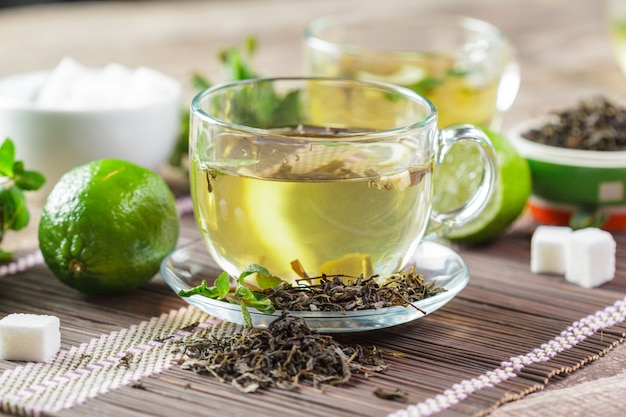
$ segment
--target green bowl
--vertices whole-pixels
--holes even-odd
[[[541,144],[525,139],[521,135],[534,127],[538,127],[545,123],[547,119],[536,119],[519,125],[512,129],[506,136],[519,153],[528,160],[530,166],[532,178],[532,194],[547,201],[585,207],[626,206],[626,151],[593,151],[564,148]]]

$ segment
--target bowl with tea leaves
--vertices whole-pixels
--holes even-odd
[[[530,211],[534,219],[542,224],[568,225],[574,228],[594,226],[610,230],[626,230],[626,108],[602,96],[593,96],[572,106],[520,124],[507,133],[507,137],[522,156],[528,160],[532,176],[532,194],[529,204]]]

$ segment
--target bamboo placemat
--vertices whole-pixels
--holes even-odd
[[[50,364],[37,364],[0,361],[0,409],[9,414],[77,416],[94,415],[145,415],[172,416],[187,413],[200,416],[278,415],[285,416],[415,416],[438,415],[454,416],[483,415],[504,402],[511,401],[544,387],[551,379],[560,378],[607,353],[624,339],[626,310],[624,291],[626,284],[626,236],[616,235],[619,253],[616,279],[601,288],[586,290],[566,283],[562,278],[534,275],[529,272],[529,235],[522,232],[509,235],[490,247],[460,251],[471,271],[470,283],[459,296],[434,314],[405,325],[370,332],[333,336],[343,343],[373,345],[405,356],[386,358],[389,368],[385,373],[354,376],[346,386],[330,386],[320,389],[303,386],[297,393],[275,389],[253,394],[243,394],[211,377],[180,369],[176,342],[196,332],[231,332],[235,328],[188,306],[171,292],[159,276],[137,292],[111,297],[86,297],[64,287],[42,264],[14,266],[8,275],[0,277],[0,316],[14,312],[58,315],[62,325],[62,350]],[[375,389],[400,390],[409,396],[406,404],[381,399],[371,394]],[[198,237],[192,217],[184,216],[181,245]]]

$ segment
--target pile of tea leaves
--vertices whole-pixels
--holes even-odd
[[[272,302],[276,310],[291,311],[338,311],[342,312],[367,309],[378,309],[386,307],[401,306],[407,307],[411,305],[415,308],[411,303],[425,299],[446,291],[441,287],[437,286],[434,281],[426,282],[421,274],[417,274],[412,269],[406,272],[394,274],[379,282],[376,275],[368,277],[362,275],[356,278],[352,278],[339,275],[331,276],[323,275],[317,278],[307,280],[315,283],[295,286],[287,285],[280,285],[275,288],[265,289],[264,293]]]
[[[197,335],[184,342],[184,354],[181,369],[191,370],[201,374],[209,374],[224,383],[228,383],[245,394],[272,387],[288,390],[297,390],[301,384],[305,384],[318,388],[321,384],[339,385],[347,383],[353,373],[383,372],[388,368],[382,358],[383,352],[374,347],[365,347],[360,345],[343,346],[330,336],[323,335],[309,327],[304,320],[283,314],[265,329],[253,328],[244,328],[229,335]]]
[[[253,327],[249,308],[254,308],[262,313],[271,314],[278,310],[289,312],[301,311],[344,312],[367,309],[377,309],[396,306],[413,307],[425,313],[412,303],[446,292],[444,288],[437,286],[434,281],[425,281],[423,276],[410,268],[406,271],[396,273],[381,280],[378,275],[353,277],[341,275],[310,277],[298,262],[294,261],[291,266],[301,278],[296,286],[272,274],[263,266],[256,264],[249,264],[236,279],[235,284],[231,286],[231,278],[226,272],[222,272],[210,287],[205,279],[198,286],[177,292],[180,297],[199,295],[220,301],[238,304],[241,308],[243,319],[246,327]],[[255,277],[255,283],[245,280],[251,275]]]
[[[380,280],[377,275],[353,277],[338,275],[333,276],[309,277],[297,261],[291,265],[301,278],[299,285],[293,285],[273,275],[261,265],[253,264],[247,266],[232,286],[229,275],[223,272],[210,287],[205,280],[198,286],[178,293],[186,297],[196,294],[240,305],[245,326],[227,334],[204,332],[182,342],[183,348],[182,368],[204,374],[208,374],[244,393],[272,387],[288,390],[297,390],[303,383],[317,388],[321,384],[339,385],[347,383],[353,373],[366,374],[385,371],[387,367],[383,359],[384,355],[398,356],[378,349],[360,345],[344,346],[331,337],[310,328],[304,319],[289,314],[294,311],[337,311],[341,312],[397,306],[413,307],[420,310],[412,303],[446,291],[432,282],[428,282],[411,268]],[[278,310],[283,313],[265,329],[253,328],[248,306],[270,315]],[[245,279],[251,275],[255,277],[254,285]],[[387,394],[375,393],[378,397],[387,398]],[[395,394],[388,399],[399,400]]]
[[[583,150],[606,151],[615,151],[626,150],[626,108],[620,106],[601,96],[595,96],[581,101],[574,107],[551,113],[556,118],[537,128],[530,129],[522,134],[523,138],[542,144],[559,147]]]

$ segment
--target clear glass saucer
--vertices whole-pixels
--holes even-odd
[[[378,329],[403,324],[423,317],[434,312],[451,300],[465,287],[469,280],[469,270],[459,255],[450,248],[434,242],[426,242],[421,244],[413,257],[416,272],[421,273],[426,281],[435,281],[437,285],[443,287],[446,291],[413,304],[421,310],[408,306],[402,306],[344,312],[290,312],[292,316],[304,318],[309,326],[323,333],[334,333],[357,332]],[[203,279],[207,279],[207,284],[211,286],[221,271],[211,259],[202,241],[195,241],[178,249],[165,258],[161,266],[161,274],[166,282],[177,295],[180,290],[187,290],[200,284]],[[199,295],[181,298],[186,302],[215,317],[238,324],[243,324],[241,310],[238,305],[212,299]],[[276,312],[272,315],[262,313],[254,309],[250,309],[254,327],[265,328],[282,313]]]

